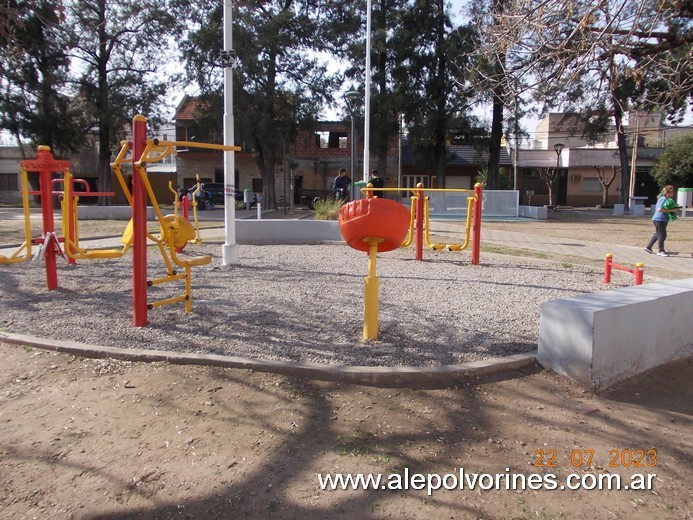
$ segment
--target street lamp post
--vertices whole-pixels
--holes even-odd
[[[286,146],[286,142],[288,135],[289,131],[289,127],[278,127],[278,131],[282,140],[283,146],[283,158],[282,162],[283,178],[284,209],[284,215],[287,211],[287,205],[288,201],[287,196],[287,183]]]
[[[349,110],[351,121],[351,156],[350,160],[351,188],[351,200],[354,200],[355,196],[355,177],[354,175],[356,146],[355,131],[355,110],[356,104],[361,95],[358,91],[349,91],[344,94],[344,98],[347,104]]]
[[[221,56],[221,61],[224,68],[224,106],[223,129],[225,145],[234,145],[233,86],[233,70],[236,65],[236,55],[233,48],[232,27],[232,0],[224,0],[223,7],[223,50]],[[222,248],[222,262],[224,266],[238,264],[238,247],[236,243],[235,222],[235,206],[234,202],[235,186],[235,151],[224,151],[224,188],[225,242]]]
[[[558,178],[558,171],[560,164],[560,160],[561,154],[565,146],[563,143],[555,143],[554,145],[554,149],[557,155],[557,157],[556,168],[554,177],[557,184]]]

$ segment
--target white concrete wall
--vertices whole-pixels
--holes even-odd
[[[597,390],[667,362],[693,354],[693,278],[623,288],[547,302],[542,305],[537,360],[545,367],[567,376],[589,388]]]
[[[337,221],[297,220],[269,219],[255,220],[249,219],[236,220],[236,242],[241,243],[284,244],[299,243],[317,243],[327,241],[343,241]]]
[[[132,210],[130,206],[78,206],[78,216],[79,220],[130,220],[132,217]],[[152,207],[147,207],[147,220],[151,221],[156,219],[156,215]]]

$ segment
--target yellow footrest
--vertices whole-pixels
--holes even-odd
[[[204,256],[188,257],[183,258],[178,256],[178,259],[183,265],[192,267],[193,266],[200,266],[209,264],[212,260],[212,257],[208,255],[202,255]]]

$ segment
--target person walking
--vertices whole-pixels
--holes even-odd
[[[672,204],[675,190],[672,185],[668,185],[663,188],[661,195],[657,201],[655,208],[653,212],[652,220],[655,228],[655,232],[644,249],[649,253],[653,253],[653,246],[657,241],[658,245],[658,251],[657,255],[667,257],[671,255],[665,250],[665,241],[667,237],[667,226],[670,220],[674,220],[671,216],[675,216],[678,206]]]
[[[338,175],[333,181],[332,190],[337,200],[342,200],[345,202],[349,202],[349,188],[351,184],[351,179],[346,174],[346,168],[340,168]]]

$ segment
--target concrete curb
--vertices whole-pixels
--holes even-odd
[[[434,367],[382,367],[306,364],[216,355],[177,353],[144,349],[127,349],[85,344],[42,338],[21,334],[0,332],[0,342],[18,345],[22,345],[89,358],[112,358],[121,360],[143,362],[167,362],[173,364],[210,366],[251,370],[319,380],[380,387],[405,387],[410,386],[434,388],[453,385],[464,378],[484,376],[513,371],[531,366],[535,363],[537,351],[500,358],[495,358],[455,365],[449,365]]]

